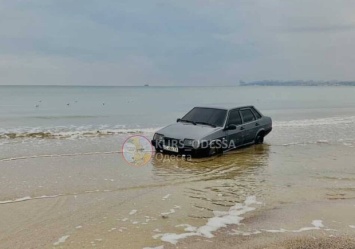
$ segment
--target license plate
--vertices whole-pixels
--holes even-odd
[[[163,145],[163,149],[169,151],[178,153],[178,148],[176,147]]]

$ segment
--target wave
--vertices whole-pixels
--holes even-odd
[[[159,129],[159,127],[153,128],[127,128],[123,125],[87,125],[83,126],[67,126],[45,127],[38,127],[34,128],[30,127],[21,127],[13,129],[0,129],[0,140],[19,139],[33,138],[36,139],[72,139],[90,137],[96,137],[123,134],[148,134],[153,133]],[[314,119],[309,119],[285,121],[273,121],[273,128],[305,128],[313,126],[322,126],[343,125],[347,126],[355,124],[355,116],[345,116],[343,117],[333,117]]]
[[[44,129],[39,127],[40,128],[21,128],[14,130],[0,130],[0,139],[23,139],[27,138],[44,139],[70,139],[90,137],[96,137],[113,135],[124,134],[140,134],[153,133],[160,128],[111,128],[73,127],[65,128],[61,127],[57,127]]]
[[[346,140],[341,139],[337,140],[332,140],[334,141],[324,140],[306,141],[293,142],[280,144],[275,144],[272,146],[295,146],[302,145],[300,146],[307,145],[312,145],[316,144],[325,145],[342,145],[348,147],[354,147],[355,145],[355,140],[350,140],[352,139]]]
[[[55,198],[60,196],[62,195],[54,195],[50,196],[45,195],[37,197],[32,197],[28,196],[24,197],[11,200],[8,200],[0,201],[0,205],[4,204],[8,204],[13,203],[21,202],[37,199],[42,199]]]
[[[285,143],[280,146],[286,146],[301,145],[319,144],[331,144],[331,142],[327,140],[318,140],[314,141],[305,141],[295,142]]]
[[[275,127],[300,127],[319,126],[328,125],[349,124],[354,124],[355,122],[355,116],[347,116],[343,117],[331,117],[327,118],[311,119],[296,120],[286,121],[277,121],[273,123],[274,128]]]
[[[122,151],[107,151],[105,152],[90,152],[78,153],[60,154],[50,154],[34,155],[17,157],[5,158],[0,158],[0,162],[11,161],[23,160],[30,159],[47,158],[66,157],[82,156],[101,155],[106,155],[113,154],[122,153]]]
[[[60,119],[85,119],[98,118],[109,117],[107,116],[101,116],[83,115],[65,115],[63,116],[36,116],[30,117],[28,118],[35,119],[53,120]]]
[[[211,239],[215,236],[215,232],[222,228],[226,227],[228,225],[234,225],[239,226],[244,218],[244,214],[256,210],[255,205],[261,205],[262,203],[257,201],[255,196],[250,196],[242,203],[237,203],[233,206],[227,211],[213,211],[214,216],[208,219],[207,223],[200,227],[194,227],[188,224],[182,224],[179,226],[185,226],[185,232],[179,234],[173,233],[169,233],[157,234],[153,236],[154,240],[160,238],[161,241],[170,243],[176,245],[180,241],[187,238],[195,236],[203,237]]]

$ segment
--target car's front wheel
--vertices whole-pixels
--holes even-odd
[[[218,154],[218,150],[215,148],[211,148],[213,147],[209,148],[208,152],[208,156],[213,156]]]
[[[210,145],[208,151],[207,156],[213,156],[218,155],[223,153],[223,149],[221,147],[217,146]]]

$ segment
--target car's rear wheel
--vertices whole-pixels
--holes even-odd
[[[264,140],[264,132],[259,132],[261,133],[258,133],[255,139],[255,144],[263,144]]]

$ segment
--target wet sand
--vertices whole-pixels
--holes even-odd
[[[0,248],[133,248],[323,248],[354,248],[355,222],[355,186],[354,147],[325,144],[278,146],[264,144],[243,149],[231,154],[215,158],[190,162],[166,159],[162,161],[155,158],[145,167],[133,167],[127,164],[119,153],[100,153],[84,155],[28,158],[13,160],[0,160]],[[218,217],[235,219],[230,224],[224,223]],[[210,220],[216,221],[214,229],[206,225]],[[208,228],[213,236],[206,236]],[[245,200],[256,200],[249,203]]]
[[[355,248],[354,228],[346,224],[354,224],[353,214],[355,206],[355,200],[345,200],[343,201],[320,201],[308,203],[290,204],[275,208],[271,210],[258,211],[251,216],[244,219],[242,224],[238,226],[232,226],[219,230],[213,239],[201,238],[197,238],[188,239],[179,244],[179,248],[194,248],[198,249],[207,248],[258,248],[265,248],[269,249],[274,248],[338,248]],[[321,227],[317,227],[314,217],[321,218]],[[177,248],[174,246],[167,246],[163,248]]]

